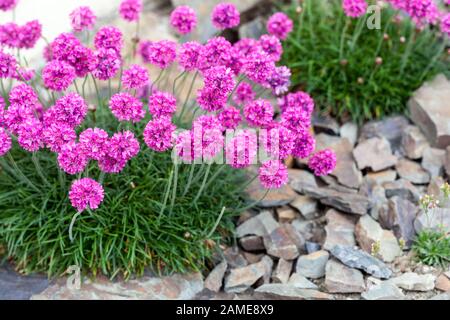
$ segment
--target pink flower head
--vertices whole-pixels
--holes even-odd
[[[12,78],[17,80],[19,81],[23,81],[28,82],[32,80],[35,76],[35,71],[32,69],[27,69],[20,67],[16,70],[16,73],[12,74]]]
[[[367,4],[365,0],[343,0],[342,5],[345,13],[348,17],[357,18],[364,15],[366,12],[367,8]]]
[[[293,22],[286,14],[279,12],[277,13],[276,13],[270,17],[267,23],[267,29],[269,33],[269,34],[273,35],[282,40],[285,40],[290,32],[293,30]]]
[[[234,74],[231,69],[224,66],[216,66],[208,69],[203,72],[205,88],[219,92],[223,95],[227,95],[232,92],[234,88],[236,83],[234,79]]]
[[[226,148],[226,160],[229,165],[234,168],[238,169],[245,168],[255,163],[257,152],[257,140],[256,133],[250,130],[242,130],[237,133],[233,138],[228,141]]]
[[[232,71],[236,76],[240,74],[242,70],[244,63],[245,59],[241,54],[237,47],[232,46],[229,53],[230,57],[229,61],[227,62],[226,66],[232,70]]]
[[[197,101],[199,105],[203,110],[207,111],[212,112],[220,110],[226,106],[227,100],[227,94],[213,88],[208,87],[204,87],[198,91],[197,97]]]
[[[244,108],[244,115],[249,125],[256,127],[264,127],[268,125],[272,122],[274,114],[274,110],[272,104],[267,100],[259,99],[247,104]]]
[[[239,109],[238,109],[234,107],[230,106],[225,109],[218,115],[218,119],[224,129],[236,129],[242,121],[242,117]]]
[[[197,25],[197,16],[195,12],[191,7],[182,5],[184,6],[179,6],[172,11],[170,18],[170,22],[171,26],[181,34],[187,34],[193,31]]]
[[[253,53],[257,52],[261,49],[259,43],[256,39],[250,38],[243,38],[234,44],[233,47],[238,50],[238,51],[243,59],[247,57],[252,55]]]
[[[436,19],[437,8],[433,0],[409,0],[406,5],[406,11],[414,22],[420,26],[433,20]]]
[[[64,91],[72,84],[76,77],[76,73],[74,68],[66,62],[54,60],[46,64],[42,72],[42,77],[46,88],[50,89],[54,91]]]
[[[311,170],[313,170],[316,176],[324,176],[328,175],[333,172],[336,166],[337,159],[336,158],[336,154],[330,149],[327,149],[320,151],[313,155],[310,159],[308,165]]]
[[[100,28],[95,37],[94,42],[96,50],[103,49],[114,49],[119,56],[124,43],[122,32],[118,28],[107,26]]]
[[[88,111],[88,107],[86,103],[83,98],[79,95],[75,93],[71,93],[57,100],[56,104],[45,112],[44,117],[44,121],[46,125],[53,123],[64,123],[74,128],[80,125],[84,120],[86,116]]]
[[[250,56],[246,59],[243,69],[243,73],[251,80],[263,86],[267,86],[267,80],[270,75],[272,75],[275,70],[275,64],[272,58],[266,53],[261,50],[256,52],[255,52]]]
[[[215,27],[222,30],[237,27],[240,23],[240,14],[235,5],[231,3],[220,3],[213,9],[212,16],[212,22]]]
[[[69,194],[69,198],[71,202],[72,206],[78,210],[78,212],[82,212],[87,209],[91,209],[93,210],[97,209],[102,202],[104,198],[104,190],[101,184],[92,179],[88,178],[84,178],[76,181],[72,185]]]
[[[300,130],[297,134],[294,147],[292,154],[294,157],[302,159],[309,157],[315,149],[316,145],[316,142],[309,130]]]
[[[143,87],[148,84],[149,80],[149,75],[148,70],[136,64],[129,66],[129,69],[128,69],[123,72],[123,76],[122,81],[125,88],[130,89],[137,89]]]
[[[101,158],[98,162],[99,167],[102,172],[112,174],[116,174],[121,172],[125,167],[127,163],[127,161],[122,159],[115,158],[108,153],[109,149],[107,149],[107,153],[101,157]],[[107,148],[109,148],[109,145],[107,145]]]
[[[69,142],[61,147],[61,150],[58,155],[58,163],[61,169],[68,174],[73,175],[78,173],[83,172],[89,160],[81,145],[74,142]]]
[[[145,41],[141,43],[139,51],[145,63],[149,63],[157,66],[162,69],[166,68],[173,63],[176,58],[176,49],[177,45],[174,41],[164,40],[159,41]]]
[[[80,144],[82,148],[88,157],[94,160],[100,160],[106,153],[106,147],[105,147],[108,142],[109,137],[107,132],[101,129],[97,128],[88,128],[80,134],[79,139]]]
[[[178,157],[184,161],[188,162],[192,162],[196,159],[196,155],[194,151],[194,136],[192,131],[181,131],[177,136],[175,140],[175,150]]]
[[[92,73],[95,78],[102,80],[107,80],[112,78],[116,75],[119,70],[121,66],[122,62],[120,57],[114,49],[99,49],[95,54],[98,63],[95,70],[94,69]]]
[[[246,82],[241,82],[236,89],[233,99],[234,102],[238,105],[245,104],[255,99],[255,94],[250,84]]]
[[[3,11],[8,11],[14,9],[16,7],[18,0],[0,0],[0,10]]]
[[[76,60],[73,56],[74,51],[75,53],[75,48],[82,45],[79,39],[75,37],[75,35],[71,33],[62,33],[56,37],[50,45],[47,51],[48,61],[50,61],[54,59],[68,62]]]
[[[198,62],[201,54],[202,46],[200,43],[193,41],[187,42],[181,45],[178,57],[178,61],[180,65],[184,70],[188,71],[192,71],[200,67],[199,66]]]
[[[399,10],[406,10],[407,2],[407,0],[387,0],[387,2],[389,2],[394,9]]]
[[[11,138],[4,128],[1,128],[0,126],[0,157],[1,157],[8,153],[12,146],[12,142]]]
[[[125,131],[117,133],[109,140],[108,145],[108,153],[111,157],[125,161],[129,161],[138,154],[140,150],[140,146],[138,141],[134,135],[131,131]]]
[[[0,50],[0,79],[6,79],[10,77],[14,74],[16,69],[17,63],[16,59],[12,55],[5,53]]]
[[[310,127],[311,121],[311,116],[304,111],[294,107],[289,107],[283,111],[281,117],[281,121],[283,125],[292,131],[296,133],[303,132],[301,131],[306,130]]]
[[[285,185],[288,181],[288,171],[286,165],[282,162],[278,160],[269,160],[262,165],[259,169],[259,179],[263,187],[267,189],[278,189]]]
[[[116,118],[120,121],[131,121],[135,123],[139,122],[144,118],[145,114],[143,107],[143,103],[128,93],[119,93],[112,96],[110,100],[109,106],[112,112]]]
[[[259,44],[264,52],[266,52],[275,62],[280,61],[283,50],[282,45],[280,41],[276,36],[270,35],[262,35],[259,40]]]
[[[6,126],[11,133],[16,134],[23,123],[27,120],[34,117],[33,110],[28,106],[18,104],[14,104],[9,106],[4,115],[4,119]]]
[[[447,34],[450,38],[450,13],[449,13],[445,15],[441,18],[441,24],[440,22],[441,30],[444,34]]]
[[[88,73],[93,72],[98,66],[98,59],[95,53],[89,48],[82,45],[78,45],[73,49],[72,53],[68,58],[67,62],[75,68],[76,75],[81,78],[85,77]]]
[[[203,156],[204,160],[210,160],[217,156],[223,149],[223,145],[224,139],[220,122],[215,116],[207,115],[203,115],[198,118],[194,121],[192,130],[193,136],[194,141],[193,141],[195,157]]]
[[[20,40],[19,47],[21,49],[30,49],[34,47],[37,42],[41,37],[42,33],[42,25],[37,20],[33,20],[20,27],[19,32],[19,42]]]
[[[144,131],[144,140],[148,147],[153,150],[159,152],[164,152],[172,148],[173,144],[173,135],[175,131],[176,127],[171,121],[169,117],[162,117],[153,120],[148,123]]]
[[[94,26],[96,21],[96,17],[94,13],[89,6],[82,6],[70,12],[70,18],[72,27],[74,31],[79,32],[86,30],[91,30]]]
[[[167,117],[171,117],[176,111],[177,107],[177,103],[176,99],[172,94],[165,92],[155,92],[149,99],[149,110],[154,118]]]
[[[5,109],[6,105],[5,101],[1,95],[0,98],[0,128],[4,127],[6,126],[5,121]]]
[[[281,66],[275,68],[271,75],[267,78],[267,82],[268,84],[271,88],[274,95],[278,96],[286,93],[289,89],[290,84],[291,72],[289,68],[285,66]]]
[[[315,106],[314,101],[307,93],[301,91],[293,93],[290,93],[283,97],[278,100],[278,105],[279,103],[280,108],[283,112],[288,109],[292,109],[304,112],[309,115],[312,115]]]
[[[43,129],[43,141],[48,148],[53,152],[59,153],[64,145],[71,142],[75,142],[77,136],[74,128],[64,123],[53,123]]]
[[[34,118],[29,118],[23,123],[21,125],[18,130],[18,142],[21,147],[25,150],[31,152],[35,152],[39,150],[43,145],[43,127],[40,121]]]
[[[21,27],[15,23],[12,22],[0,25],[0,44],[7,47],[12,48],[20,48]]]
[[[38,102],[38,98],[36,93],[32,87],[24,83],[19,83],[10,91],[9,96],[9,100],[10,104],[16,104],[23,105],[28,107],[34,105]]]
[[[142,0],[123,0],[120,5],[119,10],[120,15],[123,19],[131,22],[134,21],[138,21],[140,17],[140,15],[143,9],[143,5]]]
[[[200,58],[199,63],[199,67],[201,70],[205,70],[213,66],[222,65],[228,65],[231,59],[230,52],[232,46],[230,42],[223,37],[216,37],[209,39],[202,49]]]
[[[273,127],[263,133],[261,136],[263,145],[268,155],[277,159],[283,160],[287,158],[291,155],[295,145],[296,135],[290,130],[281,125],[277,124]]]

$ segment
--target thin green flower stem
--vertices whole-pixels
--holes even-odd
[[[186,110],[186,107],[192,93],[195,82],[198,75],[198,70],[194,75],[189,88],[188,93],[183,104],[181,112],[178,118],[178,123],[181,123]]]
[[[74,81],[74,85],[76,90],[79,95],[81,95],[78,85],[76,79]]]
[[[60,184],[63,189],[65,189],[66,182],[65,180],[65,176],[61,169],[58,168],[58,177]]]
[[[185,189],[182,195],[184,197],[186,195],[189,190],[190,186],[191,186],[194,174],[196,165],[193,162],[191,165],[188,181],[185,187]]]
[[[426,75],[432,67],[436,64],[437,60],[441,57],[444,52],[445,47],[446,49],[447,44],[445,40],[443,39],[442,38],[442,43],[438,51],[434,57],[430,60],[430,62],[425,69],[420,78],[422,83]]]
[[[77,219],[82,213],[83,212],[77,212],[73,217],[69,226],[69,238],[72,243],[74,242],[73,232],[73,228],[75,223]]]
[[[50,93],[53,104],[56,104],[56,97],[54,92],[52,90]]]
[[[195,204],[196,204],[202,194],[207,182],[211,168],[212,164],[208,164],[204,177],[202,184],[193,202]]]
[[[0,79],[0,86],[2,91],[2,95],[5,99],[7,97],[7,93],[3,82],[3,79]]]
[[[255,98],[256,96],[256,100],[257,99],[264,95],[267,90],[266,88],[262,88],[256,95]]]
[[[108,79],[108,83],[109,95],[109,100],[112,96],[112,86],[111,79],[112,78]]]
[[[235,195],[237,193],[240,193],[244,191],[249,185],[255,181],[258,176],[258,174],[256,174],[253,178],[249,180],[240,187],[235,191]]]
[[[170,207],[170,213],[172,213],[175,202],[178,185],[178,174],[179,166],[177,162],[176,161],[178,160],[175,160],[174,165],[174,180],[172,190],[172,197]]]
[[[359,19],[353,35],[352,41],[350,46],[350,50],[353,50],[360,36],[365,24],[366,24],[367,18],[367,14],[363,16],[365,17],[359,18]]]
[[[153,93],[153,89],[155,85],[156,86],[165,72],[165,69],[162,69],[159,74],[155,81],[152,84],[150,88],[150,95],[154,94]]]
[[[82,87],[82,95],[84,100],[86,100],[85,87],[88,79],[88,75],[86,75],[83,82]]]
[[[166,208],[169,195],[171,189],[174,172],[173,168],[169,174],[169,178],[167,188],[164,195],[163,205],[161,208],[158,220],[160,220],[160,219]]]
[[[21,177],[31,188],[40,193],[41,191],[30,181],[20,169],[14,160],[9,151],[7,154],[7,156],[9,160],[12,164],[14,169],[15,170],[19,173]]]
[[[252,208],[266,198],[266,197],[271,190],[269,189],[268,189],[263,196],[263,197],[258,200],[255,201],[244,207],[236,209],[235,211],[239,213],[240,213],[247,210]]]
[[[100,109],[101,105],[101,99],[99,89],[95,78],[91,73],[91,75],[94,85],[98,100],[98,106]]]
[[[36,169],[36,170],[38,174],[47,186],[52,187],[50,183],[48,181],[43,173],[43,171],[38,158],[36,152],[33,152],[32,156],[32,160]]]
[[[229,103],[231,100],[234,94],[239,86],[245,79],[245,75],[241,75],[238,80],[232,91],[229,95],[227,102]]]
[[[176,89],[178,80],[182,78],[186,73],[186,71],[181,72],[174,80],[173,85],[173,94],[175,97],[176,91]]]
[[[346,22],[341,35],[340,42],[339,59],[340,60],[342,60],[344,53],[344,51],[345,37],[351,21],[349,17],[347,17],[346,20]]]
[[[311,1],[307,1],[307,11],[308,19],[310,22],[310,24],[312,24],[313,18],[312,14],[313,12],[311,5]],[[313,28],[308,28],[308,30],[310,34],[310,39],[312,39],[313,43],[314,45],[316,41],[316,39],[315,34],[314,33],[312,29]]]
[[[410,36],[408,40],[407,46],[404,53],[403,54],[401,62],[400,72],[400,76],[402,76],[405,68],[408,62],[410,55],[412,51],[415,39],[415,28],[414,24],[411,24],[410,31]]]
[[[213,227],[206,237],[206,239],[210,239],[216,230],[220,223],[226,210],[226,207],[223,207],[220,214]]]
[[[120,68],[119,79],[119,81],[117,93],[121,93],[120,92],[122,88],[122,84],[123,72],[123,63]]]
[[[303,9],[299,16],[299,26],[297,30],[296,39],[300,39],[301,33],[303,29],[303,24],[305,13],[304,7]],[[306,0],[308,1],[310,0]]]
[[[207,183],[205,187],[205,189],[209,189],[208,188],[211,184],[211,183],[215,181],[216,179],[222,172],[226,167],[227,166],[226,164],[222,164],[217,170]]]
[[[12,175],[12,177],[10,177],[13,181],[18,180],[22,179],[21,178],[20,176],[16,175],[15,171],[9,166],[3,157],[0,157],[1,165],[1,167],[3,167],[5,174],[7,170]]]

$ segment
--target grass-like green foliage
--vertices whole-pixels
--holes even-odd
[[[450,236],[444,231],[440,231],[424,230],[419,233],[417,237],[413,246],[413,249],[417,256],[418,260],[427,265],[435,266],[439,266],[445,268],[450,264]]]
[[[223,165],[213,164],[204,189],[197,201],[195,200],[203,182],[208,165],[178,165],[178,172],[175,168],[169,153],[159,154],[149,150],[141,140],[141,153],[131,161],[120,175],[106,175],[104,179],[105,199],[99,209],[90,213],[84,212],[75,223],[73,230],[74,242],[70,242],[68,228],[76,210],[71,206],[68,197],[68,188],[76,177],[58,173],[55,155],[43,150],[35,154],[48,185],[38,173],[31,154],[20,150],[16,143],[12,155],[21,171],[37,189],[31,187],[7,158],[0,159],[0,164],[7,170],[0,171],[0,244],[4,245],[8,255],[24,273],[42,271],[51,276],[61,275],[72,265],[80,266],[84,272],[95,275],[100,273],[113,277],[118,275],[126,277],[143,274],[145,267],[161,274],[173,272],[184,272],[203,269],[220,243],[228,240],[234,229],[233,217],[243,205],[239,188],[243,179],[242,172]],[[103,115],[97,115],[97,126],[107,129],[117,128],[117,123],[106,109]],[[91,162],[89,169],[83,175],[99,180],[100,173],[96,163]],[[141,133],[146,121],[133,129],[138,137]],[[193,177],[191,186],[184,195],[190,175]],[[93,123],[88,122],[86,127],[92,127]],[[228,208],[220,215],[223,207]]]
[[[347,18],[342,9],[340,0],[321,1],[313,0],[303,0],[301,14],[296,11],[297,1],[284,9],[294,21],[295,26],[293,31],[284,43],[284,54],[282,63],[291,68],[293,75],[293,85],[312,94],[319,110],[345,118],[349,117],[358,122],[394,113],[405,112],[408,99],[414,91],[426,80],[441,72],[450,76],[450,65],[443,41],[434,30],[426,29],[421,32],[416,31],[415,27],[407,17],[401,22],[394,22],[397,12],[390,8],[381,10],[381,29],[368,30],[366,23],[372,13],[358,19]],[[376,65],[375,61],[378,56],[384,61],[381,65]],[[404,44],[400,40],[401,36],[405,38]],[[384,34],[388,34],[388,39],[383,39]]]

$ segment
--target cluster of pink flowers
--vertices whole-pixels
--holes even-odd
[[[57,162],[60,169],[70,175],[82,174],[94,160],[103,173],[114,174],[122,172],[130,161],[140,153],[141,146],[134,129],[110,133],[98,127],[80,129],[90,112],[103,105],[88,107],[86,100],[78,93],[70,92],[71,88],[79,90],[75,79],[110,80],[120,72],[120,86],[126,90],[113,93],[109,100],[109,110],[119,122],[139,123],[149,117],[141,136],[147,147],[155,152],[168,152],[172,150],[184,161],[211,160],[224,153],[228,164],[235,169],[243,169],[257,163],[259,146],[268,154],[259,167],[259,179],[264,188],[280,188],[288,182],[288,171],[284,161],[289,157],[309,158],[309,165],[316,175],[324,175],[332,172],[336,164],[336,155],[328,149],[313,154],[317,146],[310,130],[314,101],[307,93],[301,92],[286,94],[289,90],[291,73],[287,67],[278,65],[282,54],[281,42],[292,31],[293,23],[284,13],[275,13],[267,23],[268,34],[256,39],[242,39],[233,45],[222,35],[210,39],[204,44],[194,41],[179,45],[173,41],[139,41],[138,52],[144,62],[164,69],[176,62],[183,72],[198,73],[203,81],[203,87],[199,89],[195,100],[203,114],[194,119],[190,129],[178,133],[173,118],[177,110],[177,95],[162,91],[152,82],[146,68],[134,63],[129,65],[122,55],[124,40],[122,32],[113,26],[101,27],[94,37],[94,48],[80,41],[74,33],[62,33],[53,40],[45,51],[46,64],[42,72],[43,83],[48,90],[58,92],[59,98],[50,107],[43,106],[39,95],[27,83],[18,83],[9,93],[8,105],[0,98],[0,157],[10,151],[14,135],[20,147],[32,153],[46,148],[57,154]],[[103,187],[89,177],[73,182],[69,195],[72,205],[80,212],[89,209],[96,210],[105,197]],[[240,22],[240,13],[232,3],[221,3],[214,8],[211,19],[215,27],[222,30],[236,27]],[[170,22],[175,30],[184,35],[193,31],[197,24],[197,14],[189,6],[179,6],[171,13]],[[92,29],[97,18],[89,7],[80,7],[69,14],[74,32]],[[0,51],[0,78],[7,79],[32,72],[20,66],[14,56]],[[141,0],[123,0],[119,9],[121,17],[128,21],[138,21],[143,8]],[[37,33],[31,30],[28,39],[19,36],[21,47],[32,47]],[[258,94],[262,90],[272,92],[278,99],[279,114],[274,103]],[[228,130],[238,130],[227,142]],[[257,137],[257,130],[266,133]],[[131,124],[120,124],[130,127],[138,127]]]
[[[34,47],[37,42],[40,38],[42,33],[42,26],[37,20],[33,20],[23,25],[18,25],[12,22],[0,25],[0,45],[5,46],[10,48],[23,49],[30,49]]]
[[[0,10],[4,11],[8,11],[14,9],[16,6],[18,2],[18,0],[0,0]]]
[[[366,13],[368,5],[367,4],[365,0],[343,0],[343,9],[346,15],[350,17],[355,18],[362,16]]]

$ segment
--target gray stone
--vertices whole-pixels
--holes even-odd
[[[414,203],[418,202],[421,196],[419,190],[409,181],[404,179],[400,179],[393,182],[389,182],[382,184],[386,192],[386,197],[391,198],[397,196],[401,198],[406,199]]]
[[[350,268],[332,259],[328,261],[326,267],[325,286],[328,293],[362,293],[365,289],[365,284],[363,274],[358,270]]]
[[[300,194],[290,205],[293,207],[298,210],[305,219],[309,220],[317,218],[318,213],[317,210],[317,201],[310,197],[306,196],[301,196]]]
[[[45,290],[49,286],[49,282],[47,276],[43,275],[37,275],[25,276],[21,275],[14,271],[10,265],[5,264],[0,266],[0,300],[28,300],[31,296],[39,293]]]
[[[279,227],[278,223],[273,217],[272,213],[269,211],[263,211],[255,217],[249,219],[237,227],[236,232],[237,237],[240,238],[245,236],[252,235],[262,236],[266,235],[274,230]]]
[[[440,300],[445,301],[443,300],[447,301],[450,300],[450,291],[448,292],[436,295],[429,299],[430,300]]]
[[[296,191],[300,193],[306,193],[303,191],[307,188],[317,188],[318,186],[315,176],[311,173],[305,170],[293,169],[288,169],[289,177],[289,183],[292,188]]]
[[[414,222],[418,208],[414,204],[407,200],[398,197],[394,197],[390,199],[389,198],[387,210],[381,210],[379,218],[382,227],[393,231],[395,235],[398,239],[403,239],[406,243],[406,247],[410,246],[415,238]]]
[[[246,23],[241,24],[239,28],[239,35],[240,39],[247,38],[259,39],[261,35],[265,34],[267,31],[266,32],[266,27],[264,19],[261,17],[257,17],[257,18]]]
[[[300,217],[300,215],[295,210],[290,207],[284,206],[285,207],[277,208],[276,210],[278,218],[278,221],[281,223],[289,223],[296,219]]]
[[[331,175],[326,175],[328,176],[321,176],[319,179],[325,183],[327,185],[323,187],[325,187],[331,190],[337,191],[343,193],[357,194],[358,192],[357,188],[351,188],[344,186],[338,182],[338,179]]]
[[[247,260],[244,257],[239,251],[240,250],[236,247],[232,247],[228,248],[223,252],[225,260],[226,260],[230,268],[237,268],[247,266],[248,264]]]
[[[190,300],[195,298],[204,288],[203,278],[200,272],[182,275],[178,274],[164,277],[143,277],[135,280],[125,281],[111,281],[105,277],[97,277],[94,282],[88,279],[84,279],[79,290],[74,289],[67,286],[66,279],[62,278],[38,295],[33,296],[31,300]]]
[[[287,283],[289,280],[291,274],[293,263],[292,261],[288,261],[283,259],[279,259],[277,266],[273,274],[272,275],[272,282],[277,283]]]
[[[372,254],[374,243],[379,247],[377,254],[384,262],[392,262],[397,257],[401,255],[402,251],[398,243],[396,238],[392,232],[388,230],[383,230],[379,224],[374,219],[367,215],[360,218],[356,226],[355,231],[356,240],[361,248],[368,253]]]
[[[347,138],[353,146],[355,145],[357,140],[358,134],[358,127],[355,123],[351,122],[348,122],[341,126],[340,131],[340,136],[343,138]]]
[[[260,287],[255,290],[255,294],[257,298],[267,299],[284,300],[332,300],[333,297],[325,293],[316,290],[308,289],[301,289],[291,285],[285,284],[267,284]]]
[[[396,165],[397,161],[397,157],[392,154],[392,151],[390,146],[389,141],[384,138],[372,138],[359,143],[358,146],[352,151],[359,169],[362,170],[366,168],[370,168],[373,171],[377,172],[391,167]]]
[[[431,81],[424,84],[414,94],[408,103],[411,118],[414,123],[419,126],[433,146],[440,148],[445,148],[450,145],[450,81],[442,74],[437,76]]]
[[[318,228],[320,228],[317,223],[316,221],[309,220],[297,219],[292,222],[291,225],[304,239],[310,241],[315,241],[312,239],[315,239],[317,234]]]
[[[363,251],[353,247],[349,246],[345,246],[337,245],[331,251],[332,255],[345,265],[351,268],[359,269],[378,278],[385,279],[389,279],[392,275],[392,270],[385,264],[380,260]]]
[[[396,169],[400,177],[410,181],[415,184],[426,184],[430,181],[430,177],[429,173],[422,168],[418,163],[405,159],[400,159],[396,165]]]
[[[410,291],[429,291],[435,289],[435,282],[436,278],[434,275],[430,274],[421,275],[416,273],[411,272],[407,272],[397,277],[388,280],[400,288]]]
[[[379,184],[382,185],[387,182],[391,182],[395,181],[397,176],[397,172],[394,170],[388,170],[379,172],[372,173],[368,173],[365,177],[366,180],[370,180],[374,181]]]
[[[393,284],[388,281],[384,281],[379,284],[371,287],[365,292],[361,295],[363,299],[368,300],[401,300],[405,299],[405,296],[401,290],[397,286]]]
[[[243,249],[250,252],[255,251],[261,251],[265,249],[263,241],[263,238],[259,236],[247,236],[239,239],[239,242]]]
[[[228,263],[224,260],[214,268],[205,280],[204,285],[205,288],[210,290],[214,292],[219,292],[223,284],[223,280],[225,275],[225,273],[228,267]]]
[[[264,244],[268,254],[275,257],[282,258],[288,260],[292,260],[298,257],[299,251],[296,243],[295,243],[286,227],[280,226],[269,234],[264,237]]]
[[[421,164],[424,169],[429,173],[431,177],[438,177],[443,176],[444,170],[444,165],[446,153],[445,150],[437,149],[428,147],[424,150]]]
[[[369,213],[374,219],[378,220],[379,214],[383,207],[387,206],[387,201],[385,189],[375,181],[371,179],[366,179],[360,189],[359,193],[365,196],[369,199]]]
[[[325,133],[329,134],[338,135],[340,130],[339,125],[336,120],[336,119],[328,115],[322,115],[322,114],[315,112],[311,120],[314,130],[315,128],[315,133],[319,134],[320,133]]]
[[[435,285],[436,289],[440,290],[441,291],[448,292],[446,291],[450,292],[450,280],[445,274],[441,274],[436,280]]]
[[[265,284],[270,283],[273,267],[274,263],[273,260],[268,256],[266,255],[262,257],[262,258],[260,261],[261,265],[262,263],[265,269],[265,272],[262,278],[262,283]]]
[[[441,195],[441,186],[445,183],[443,178],[441,177],[433,177],[430,182],[427,189],[427,194],[434,197],[439,198]]]
[[[326,234],[326,238],[325,242],[323,246],[325,250],[330,250],[337,245],[354,246],[356,243],[354,235],[355,227],[355,219],[348,215],[339,212],[335,210],[331,209],[326,214],[326,218],[327,224],[325,227]]]
[[[320,244],[314,242],[306,241],[305,243],[306,251],[308,254],[322,250]]]
[[[446,152],[446,156],[444,165],[445,169],[446,172],[449,177],[450,175],[450,145],[448,148],[447,146]]]
[[[229,275],[225,279],[225,292],[230,293],[237,293],[244,292],[254,284],[267,273],[267,263],[264,261],[260,261],[260,262],[243,267],[239,268],[231,269]]]
[[[289,237],[296,246],[299,252],[300,253],[301,253],[305,252],[306,248],[305,247],[305,238],[299,231],[296,227],[294,227],[292,223],[290,224],[284,224],[283,226],[285,229]]]
[[[305,277],[295,272],[296,273],[293,273],[289,279],[288,284],[301,289],[318,289],[318,286],[309,280]]]
[[[247,188],[245,192],[250,203],[258,202],[257,205],[258,207],[267,208],[277,207],[289,204],[297,197],[297,195],[288,184],[278,189],[271,189],[267,194],[267,190],[262,187],[259,181],[255,180]]]
[[[422,158],[424,151],[429,145],[426,138],[417,126],[408,126],[403,133],[402,138],[402,142],[403,148],[407,157],[414,160]]]
[[[314,188],[305,186],[303,190],[304,190],[305,194],[313,198],[318,199],[322,203],[344,212],[360,215],[366,214],[369,208],[369,202],[368,198],[358,194],[349,193],[345,193],[333,190],[326,188]]]
[[[378,121],[372,121],[367,123],[362,127],[359,139],[360,142],[374,137],[386,138],[390,143],[391,147],[394,151],[398,151],[401,147],[401,140],[403,132],[409,124],[409,120],[402,116],[395,116],[391,117],[388,117]]]
[[[297,261],[296,270],[297,273],[307,278],[314,279],[322,278],[325,274],[325,269],[327,262],[329,258],[329,253],[326,251],[319,251],[306,255],[300,256]]]
[[[441,208],[437,207],[439,208],[434,208],[430,209],[428,213],[421,211],[417,217],[414,222],[414,227],[418,234],[423,230],[427,230],[442,231],[450,234],[450,208]]]

